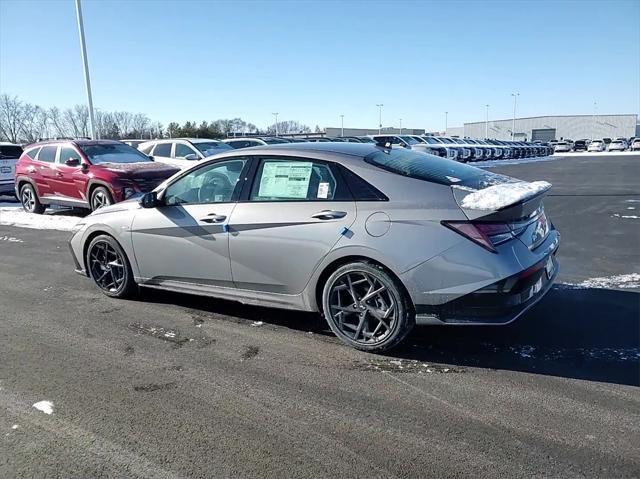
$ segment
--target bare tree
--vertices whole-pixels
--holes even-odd
[[[74,137],[85,137],[89,136],[88,130],[89,122],[89,114],[87,106],[83,105],[76,105],[72,108],[66,109],[63,114],[63,120],[66,133]]]
[[[47,137],[49,128],[47,111],[36,105],[24,104],[23,110],[24,114],[21,131],[21,139],[31,142],[35,141],[41,138]]]
[[[19,141],[23,126],[24,118],[24,105],[16,96],[12,97],[6,94],[2,94],[0,97],[0,135],[4,139],[14,143]]]

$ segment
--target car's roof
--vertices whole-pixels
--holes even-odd
[[[0,142],[0,146],[19,146],[21,145],[17,144],[9,142]]]
[[[238,150],[233,150],[237,155],[245,154],[250,151],[256,154],[263,153],[273,153],[276,151],[281,154],[289,154],[294,155],[298,153],[302,154],[323,152],[360,157],[364,157],[374,152],[383,150],[383,148],[378,146],[374,143],[329,142],[310,142],[306,143],[288,143],[259,146]],[[233,152],[224,153],[225,156]]]
[[[103,140],[81,139],[60,139],[56,140],[45,140],[33,143],[27,146],[54,144],[66,144],[71,143],[75,144],[79,146],[84,146],[112,144],[121,144],[121,142],[116,140]]]

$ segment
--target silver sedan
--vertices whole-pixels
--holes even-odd
[[[232,151],[204,160],[170,178],[146,196],[101,208],[80,222],[69,241],[77,272],[89,277],[107,296],[124,297],[135,294],[140,286],[208,296],[273,307],[322,312],[337,337],[357,349],[380,352],[399,344],[416,324],[434,325],[505,324],[515,320],[549,290],[559,269],[555,256],[560,236],[545,215],[542,199],[551,185],[544,182],[527,183],[425,153],[370,144],[344,143],[306,143],[265,146]]]

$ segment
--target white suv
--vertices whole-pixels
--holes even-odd
[[[12,143],[4,142],[0,142],[0,194],[15,195],[14,187],[15,165],[19,158],[22,154],[23,150],[21,146]]]
[[[212,139],[192,138],[180,138],[178,139],[163,139],[150,141],[143,143],[138,146],[139,150],[148,155],[152,156],[155,161],[166,163],[179,168],[183,169],[192,165],[194,161],[198,161],[221,152],[232,150],[232,147],[220,141]]]

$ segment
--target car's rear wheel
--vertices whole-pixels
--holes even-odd
[[[410,299],[405,289],[398,279],[376,263],[354,262],[340,267],[327,279],[323,291],[323,309],[325,318],[333,331],[341,340],[354,348],[371,352],[381,352],[391,349],[403,340],[415,325],[415,317]]]
[[[46,207],[40,203],[39,199],[35,190],[33,186],[29,183],[25,183],[22,187],[20,191],[20,200],[24,210],[30,213],[41,214],[45,211]]]
[[[98,186],[92,191],[90,201],[92,211],[94,211],[105,206],[110,205],[114,203],[113,199],[108,189],[102,186]]]
[[[87,249],[86,258],[86,262],[89,273],[91,277],[104,294],[111,297],[124,298],[133,295],[137,290],[137,286],[133,278],[132,270],[127,257],[123,249],[113,237],[106,235],[99,235],[92,240]]]

